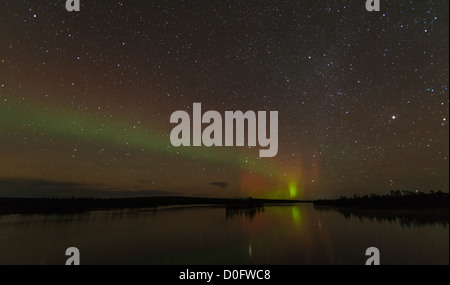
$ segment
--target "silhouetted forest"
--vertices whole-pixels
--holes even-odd
[[[182,197],[178,196],[167,197],[152,197],[130,198],[36,198],[0,198],[0,214],[23,213],[74,213],[95,210],[118,209],[130,208],[134,209],[143,208],[155,208],[159,206],[180,205],[210,204],[215,205],[223,205],[228,209],[247,209],[258,208],[267,203],[289,203],[300,202],[297,200],[283,200],[261,199],[251,199],[253,198],[241,199],[210,198]]]
[[[351,198],[343,197],[333,200],[317,200],[313,202],[315,206],[330,206],[348,208],[377,209],[412,209],[435,208],[449,208],[449,194],[441,192],[441,191],[426,193],[418,191],[400,190],[391,190],[390,194],[382,195],[373,194],[361,196],[355,195]]]

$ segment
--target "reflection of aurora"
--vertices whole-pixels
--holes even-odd
[[[322,255],[331,260],[333,255],[333,247],[328,230],[320,225],[320,215],[313,210],[312,204],[308,203],[298,203],[290,205],[267,205],[264,212],[255,215],[252,219],[241,218],[241,227],[244,234],[248,240],[252,250],[251,254],[252,258],[261,258],[268,248],[278,251],[283,252],[283,258],[293,263],[317,263],[313,260],[316,254]],[[283,242],[279,243],[280,237],[283,237]],[[311,260],[307,260],[310,256]]]
[[[301,223],[301,216],[300,211],[298,207],[291,207],[292,213],[292,218],[293,222],[297,225],[300,225]]]
[[[26,104],[8,100],[8,105],[0,104],[0,126],[4,135],[9,133],[17,135],[18,130],[23,130],[25,126],[35,134],[42,134],[67,140],[74,140],[78,139],[93,145],[104,143],[115,146],[135,148],[148,150],[155,154],[171,157],[183,157],[187,159],[222,165],[226,167],[241,169],[240,188],[250,196],[265,198],[301,198],[303,194],[300,176],[301,171],[297,171],[287,179],[285,173],[270,159],[252,158],[249,152],[241,148],[237,152],[236,148],[180,147],[173,147],[168,139],[167,134],[163,132],[140,126],[134,126],[129,120],[108,118],[106,119],[102,116],[97,116],[80,111],[69,110],[40,104],[34,102]]]
[[[242,207],[226,207],[226,216],[230,219],[242,217],[246,217],[252,219],[257,215],[264,214],[265,210],[264,205],[254,205],[256,206]],[[269,206],[268,208],[272,214],[279,215],[283,216],[283,218],[287,218],[285,213],[285,209],[291,209],[291,219],[293,224],[297,226],[301,226],[303,213],[306,211],[301,211],[302,208],[295,205],[289,204],[291,205],[285,205]]]

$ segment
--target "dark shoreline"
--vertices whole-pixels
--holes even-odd
[[[50,214],[80,213],[90,211],[100,210],[121,209],[155,208],[164,206],[203,205],[216,205],[225,207],[228,210],[251,209],[256,209],[268,204],[313,203],[315,208],[327,208],[356,210],[360,209],[365,210],[415,210],[426,209],[449,208],[449,193],[436,192],[438,193],[408,193],[401,195],[400,193],[387,195],[355,196],[351,198],[341,197],[340,199],[307,201],[308,200],[302,200],[261,199],[245,198],[211,198],[172,196],[144,197],[122,198],[83,198],[79,197],[65,198],[12,198],[0,197],[0,214],[33,214],[37,213]]]
[[[323,206],[327,206],[337,208],[360,209],[369,209],[374,210],[378,209],[403,210],[438,208],[449,208],[449,193],[438,192],[434,193],[427,193],[406,191],[402,192],[393,191],[388,195],[374,195],[376,194],[361,196],[355,196],[351,198],[343,197],[339,199],[329,200],[317,200],[313,201],[314,207]]]
[[[275,204],[312,203],[312,201],[290,200],[264,199],[255,199],[249,198],[245,199],[229,198],[205,198],[193,197],[171,196],[159,197],[114,198],[0,198],[0,214],[36,214],[40,213],[47,214],[79,213],[98,210],[121,209],[155,208],[163,206],[182,205],[198,205],[202,204],[217,205],[222,205],[229,209],[245,209],[261,207],[266,204]]]

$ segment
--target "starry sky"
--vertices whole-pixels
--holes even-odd
[[[0,7],[0,196],[137,196],[170,195],[216,197],[246,197],[314,199],[388,192],[392,189],[448,191],[449,183],[449,57],[449,1],[381,1],[381,12],[366,12],[364,0],[316,1],[99,1],[81,1],[81,12],[66,12],[64,0],[35,1],[7,0]],[[170,142],[170,115],[179,109],[191,113],[194,101],[202,103],[202,110],[231,111],[278,111],[279,149],[275,158],[259,158],[259,147],[173,147]]]

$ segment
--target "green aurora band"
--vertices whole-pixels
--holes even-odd
[[[148,150],[154,153],[172,156],[182,156],[188,159],[200,160],[209,163],[221,164],[234,168],[238,167],[248,171],[268,178],[273,175],[277,177],[280,172],[275,166],[262,162],[262,158],[252,159],[248,153],[233,151],[225,147],[175,147],[171,145],[168,134],[146,130],[142,127],[130,128],[132,124],[123,119],[106,119],[102,116],[89,114],[79,111],[58,107],[58,108],[29,101],[25,104],[12,98],[13,103],[8,98],[8,105],[0,103],[0,127],[4,135],[8,131],[18,133],[24,126],[37,132],[44,132],[48,135],[57,136],[68,139],[82,139],[93,144],[102,142],[119,146],[125,146]],[[291,198],[293,190],[291,186]]]

